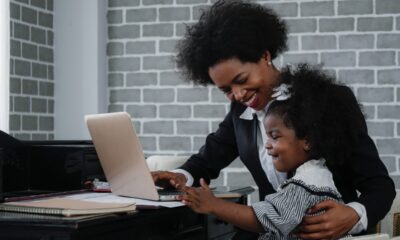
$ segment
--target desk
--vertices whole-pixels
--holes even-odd
[[[123,215],[112,214],[72,218],[5,212],[0,212],[0,240],[81,240],[94,239],[98,240],[141,239],[226,239],[233,235],[235,230],[233,226],[220,221],[211,216],[197,214],[187,207],[180,207],[172,209],[143,210],[133,214]],[[69,191],[82,188],[86,180],[100,179],[105,178],[92,143],[85,141],[49,141],[41,142],[29,141],[23,143],[5,134],[0,131],[0,172],[7,173],[6,177],[0,174],[0,199],[3,192],[7,197],[12,192],[23,192],[32,189],[39,189],[51,192]],[[234,191],[241,193],[242,197],[232,200],[243,204],[247,203],[247,195],[254,191],[246,189],[242,191]]]
[[[166,208],[143,210],[130,214],[110,214],[72,218],[5,212],[0,212],[0,239],[37,240],[79,240],[94,239],[98,240],[139,239],[216,239],[229,239],[234,234],[235,230],[233,226],[224,222],[220,221],[212,216],[198,214],[186,207],[180,207],[176,208]],[[246,204],[247,193],[238,198],[231,200],[239,203]]]

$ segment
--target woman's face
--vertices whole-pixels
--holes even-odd
[[[307,153],[309,146],[307,140],[297,138],[293,129],[286,127],[281,117],[273,114],[272,114],[265,117],[264,123],[267,135],[267,141],[265,146],[269,155],[272,156],[273,163],[275,167],[278,171],[285,172],[289,172],[294,170],[303,163],[308,160],[309,157]]]
[[[247,106],[256,110],[264,109],[270,99],[272,93],[272,89],[277,85],[277,80],[280,72],[271,64],[268,64],[270,60],[269,58],[269,54],[267,54],[256,63],[248,62],[242,62],[238,59],[234,58],[222,61],[209,68],[209,75],[217,87],[224,92],[231,101],[237,101]]]

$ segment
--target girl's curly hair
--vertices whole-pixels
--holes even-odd
[[[213,83],[208,73],[210,67],[223,60],[233,58],[237,58],[243,62],[258,62],[264,53],[269,50],[272,60],[279,54],[287,49],[287,29],[285,23],[271,10],[261,5],[244,0],[219,0],[207,10],[203,12],[199,20],[196,24],[187,27],[185,37],[177,44],[177,65],[181,70],[186,79],[197,84],[205,85]]]
[[[294,129],[297,137],[301,139],[307,139],[311,147],[309,154],[311,158],[317,159],[322,157],[326,159],[328,166],[341,165],[350,158],[357,140],[359,131],[363,124],[355,111],[359,111],[359,106],[355,98],[345,97],[344,92],[352,90],[342,85],[336,83],[334,79],[323,73],[321,69],[311,67],[305,64],[301,64],[294,70],[289,67],[282,70],[280,82],[291,85],[290,91],[291,97],[284,101],[280,101],[276,100],[270,103],[267,114],[275,114],[283,119],[284,124],[288,127]]]

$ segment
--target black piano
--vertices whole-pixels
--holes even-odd
[[[105,178],[94,147],[91,141],[21,141],[10,136],[5,133],[0,131],[0,185],[1,191],[0,196],[2,201],[12,198],[28,195],[42,194],[55,192],[79,190],[85,188],[85,183],[96,178],[104,180]]]

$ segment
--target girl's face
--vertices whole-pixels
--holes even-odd
[[[294,129],[289,128],[285,126],[283,121],[281,117],[274,114],[269,114],[265,119],[265,125],[267,136],[266,148],[269,155],[272,156],[273,163],[275,167],[278,171],[285,172],[289,172],[294,170],[303,163],[308,160],[308,156],[307,152],[309,149],[309,145],[306,139],[300,139],[296,137]]]
[[[271,97],[272,90],[277,84],[279,72],[272,64],[268,64],[270,60],[268,52],[257,63],[247,62],[241,62],[237,57],[222,61],[209,68],[209,75],[217,87],[224,92],[231,101],[238,101],[247,106],[256,110],[264,109]]]

